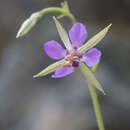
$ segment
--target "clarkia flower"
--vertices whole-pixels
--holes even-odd
[[[74,24],[70,30],[69,31],[69,36],[57,19],[54,17],[53,17],[59,34],[61,39],[64,44],[66,48],[65,50],[58,42],[57,42],[53,40],[51,41],[46,42],[44,45],[44,49],[47,55],[53,59],[57,60],[61,60],[49,66],[42,71],[36,75],[32,76],[35,78],[44,76],[50,73],[55,71],[55,73],[51,76],[54,78],[58,78],[66,76],[74,72],[74,68],[79,67],[79,64],[83,62],[89,67],[92,67],[96,65],[99,61],[101,56],[101,52],[98,49],[94,48],[93,47],[99,43],[104,37],[112,24],[111,24],[97,34],[84,44],[84,43],[87,38],[88,34],[84,25],[83,24],[78,22]]]
[[[64,44],[66,48],[65,50],[58,42],[57,42],[53,40],[51,41],[46,42],[44,45],[44,49],[47,55],[53,59],[56,60],[60,60],[49,66],[42,71],[36,75],[32,76],[35,78],[44,76],[55,71],[55,72],[52,76],[52,78],[60,78],[68,75],[74,72],[74,68],[75,68],[79,67],[81,71],[85,70],[85,74],[88,78],[88,81],[94,85],[97,88],[104,93],[104,92],[99,82],[98,82],[93,74],[89,68],[95,66],[99,61],[101,56],[101,52],[98,49],[94,48],[93,47],[97,45],[104,37],[112,24],[111,24],[105,28],[97,34],[84,44],[84,43],[87,38],[88,34],[84,25],[83,24],[78,22],[74,24],[70,30],[69,31],[69,36],[57,19],[54,17],[53,17],[59,34],[61,39]]]
[[[85,62],[87,66],[92,67],[96,65],[99,61],[100,59],[101,53],[98,49],[94,48],[91,49],[82,54],[81,55],[78,51],[85,41],[88,35],[85,27],[82,23],[78,23],[77,21],[77,23],[73,25],[71,29],[69,31],[69,38],[67,42],[71,42],[69,40],[70,38],[72,45],[67,47],[69,48],[68,49],[64,49],[59,43],[53,40],[48,42],[44,44],[44,49],[47,55],[53,59],[57,60],[64,59],[65,59],[66,63],[64,63],[63,62],[62,67],[58,68],[52,76],[52,78],[60,78],[68,75],[75,71],[73,69],[79,67],[80,62]]]

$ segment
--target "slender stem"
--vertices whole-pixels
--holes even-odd
[[[73,24],[77,22],[76,21],[75,17],[71,14],[69,10],[66,11],[64,8],[54,7],[49,7],[51,8],[47,8],[40,11],[40,17],[41,19],[44,15],[48,14],[52,14],[50,13],[55,14],[60,14],[66,16],[70,19]]]
[[[53,14],[63,14],[64,13],[64,9],[57,7],[48,7],[50,8],[41,9],[43,10],[39,11],[41,17],[45,16],[44,15],[52,13]]]
[[[89,88],[93,102],[95,112],[98,124],[100,130],[105,130],[103,122],[103,120],[100,107],[97,94],[96,93],[96,88],[91,84],[89,84]],[[95,72],[97,67],[98,67],[98,64],[92,68],[92,72]]]
[[[96,93],[95,87],[94,86],[90,84],[89,87],[92,99],[93,103],[96,116],[98,124],[99,130],[104,130],[104,126],[102,117],[99,103],[97,94]]]
[[[68,13],[67,17],[68,15],[68,17],[72,22],[72,24],[75,24],[76,22],[76,20],[74,16],[70,13]]]
[[[93,103],[96,116],[99,129],[100,130],[105,130],[104,127],[103,121],[102,117],[99,103],[97,94],[96,93],[96,89],[92,84],[88,82],[89,87],[92,99],[92,101]],[[87,79],[87,74],[86,76],[87,71],[85,70],[85,66],[86,65],[81,64],[80,69],[85,78]],[[98,64],[92,68],[92,72],[95,72],[96,68],[97,68]],[[81,66],[83,65],[84,67]]]

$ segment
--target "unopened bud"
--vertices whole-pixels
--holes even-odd
[[[17,34],[16,38],[18,38],[28,33],[35,25],[38,21],[40,17],[41,17],[39,12],[35,12],[37,13],[34,13],[25,21],[24,22],[21,26]]]

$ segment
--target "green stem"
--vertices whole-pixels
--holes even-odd
[[[93,103],[96,116],[99,129],[100,130],[104,130],[104,126],[102,117],[99,103],[97,93],[96,95],[96,90],[94,86],[90,84],[89,87],[92,99]]]
[[[96,116],[99,129],[100,130],[105,130],[104,127],[102,116],[99,103],[97,94],[96,93],[96,89],[92,84],[88,83],[88,84],[90,91],[92,99],[92,101],[93,103]],[[86,69],[80,66],[80,69],[85,78],[87,79],[86,72],[84,69]],[[95,72],[96,68],[97,68],[98,64],[92,68],[92,72]]]
[[[70,13],[67,15],[68,17],[72,22],[72,24],[75,24],[76,22],[76,20],[74,16]]]
[[[91,84],[89,84],[89,88],[93,102],[95,112],[98,124],[100,130],[105,130],[102,116],[100,107],[97,94],[96,93],[96,88]],[[98,64],[92,68],[92,72],[95,72],[97,67],[98,67]]]
[[[64,13],[64,9],[57,7],[48,7],[50,8],[46,8],[40,11],[39,12],[40,16],[42,17],[47,14],[63,14]]]
[[[54,7],[49,7],[51,8],[47,8],[40,11],[40,13],[41,19],[44,15],[49,14],[60,14],[66,16],[70,19],[73,24],[77,22],[76,21],[75,17],[71,14],[69,10],[65,10],[64,8]]]

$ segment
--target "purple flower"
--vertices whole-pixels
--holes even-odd
[[[88,35],[85,27],[82,23],[78,23],[77,21],[77,23],[73,25],[71,29],[69,31],[69,37],[71,41],[72,44],[71,47],[66,50],[57,42],[53,40],[45,43],[44,45],[44,49],[47,55],[53,59],[57,60],[64,59],[65,59],[66,63],[63,64],[62,67],[58,68],[52,76],[52,78],[60,78],[68,75],[74,72],[74,68],[79,67],[79,63],[81,62],[85,62],[87,66],[92,67],[96,65],[99,61],[100,59],[101,53],[98,49],[94,48],[90,49],[86,52],[82,54],[79,53],[79,49],[84,43],[87,38]],[[64,39],[61,40],[68,43],[69,45],[70,43],[69,38],[68,41],[64,41],[66,40]],[[66,36],[66,32],[64,32],[65,34]],[[67,49],[67,44],[66,47]],[[62,36],[60,37],[62,38]]]

